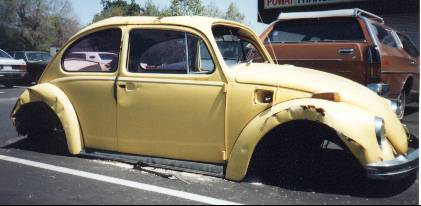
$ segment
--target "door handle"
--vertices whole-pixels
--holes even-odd
[[[128,88],[127,87],[127,84],[125,83],[118,83],[118,87],[124,89]]]
[[[345,48],[343,49],[339,49],[339,52],[338,50],[339,55],[353,55],[354,53],[354,49],[350,48]]]
[[[127,92],[135,91],[137,90],[137,86],[136,83],[130,82],[121,82],[117,84],[119,88],[123,89]]]
[[[410,62],[411,65],[416,65],[417,63],[417,61],[413,59],[411,59]]]

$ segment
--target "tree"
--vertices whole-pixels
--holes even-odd
[[[203,5],[201,0],[171,0],[171,3],[169,8],[168,9],[167,14],[170,16],[187,16],[200,15],[204,15],[206,10],[204,6]]]
[[[98,14],[94,16],[93,22],[95,22],[108,18],[115,16],[137,16],[141,15],[141,9],[140,5],[135,2],[135,0],[131,0],[131,1],[130,5],[126,0],[101,0],[101,3],[103,7],[103,10]]]
[[[244,22],[245,16],[242,14],[234,3],[231,3],[229,6],[225,16],[225,19],[234,21],[239,22]]]
[[[152,2],[152,0],[148,0],[144,5],[142,9],[142,16],[165,16],[165,11],[161,10],[157,5]]]
[[[215,1],[212,1],[206,6],[205,15],[206,16],[217,18],[224,18],[224,14],[219,8],[216,4]]]
[[[71,4],[66,0],[4,0],[0,2],[0,17],[2,20],[0,23],[0,48],[8,50],[48,50],[49,47],[54,46],[60,46],[72,35],[78,30],[79,25],[77,21],[73,18]]]
[[[138,4],[133,0],[131,0],[130,4],[125,0],[101,0],[102,5],[103,9],[99,14],[95,15],[93,22],[95,22],[107,18],[115,16],[158,16],[162,17],[169,16],[192,16],[196,15],[201,16],[207,16],[232,20],[240,22],[244,22],[245,17],[233,3],[230,4],[228,9],[226,12],[222,12],[218,7],[215,2],[216,1],[211,1],[208,5],[204,6],[202,0],[170,0],[170,6],[166,8],[160,8],[151,0],[149,0],[142,6]]]

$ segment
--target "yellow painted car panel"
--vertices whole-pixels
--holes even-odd
[[[73,104],[80,121],[81,128],[84,136],[85,146],[89,148],[95,149],[117,151],[117,133],[116,128],[117,124],[116,113],[116,103],[113,92],[115,76],[111,75],[100,76],[102,75],[93,76],[71,75],[71,77],[61,78],[52,81],[50,82],[62,90]]]
[[[29,103],[38,102],[43,102],[47,104],[57,115],[60,120],[66,135],[67,142],[69,151],[72,154],[79,154],[84,146],[83,144],[82,133],[80,129],[80,125],[76,113],[72,104],[65,93],[57,87],[52,84],[48,83],[44,83],[32,87],[28,89],[22,94],[17,102],[11,115],[12,117],[18,111],[21,106]]]
[[[408,150],[408,145],[406,133],[402,125],[389,105],[389,101],[379,96],[365,87],[345,78],[327,73],[322,72],[315,70],[296,67],[288,65],[283,66],[264,64],[255,64],[248,66],[244,64],[234,68],[237,82],[246,84],[269,85],[309,92],[313,94],[329,92],[339,93],[341,102],[347,103],[364,109],[385,120],[387,136],[389,140],[400,154],[406,154]]]
[[[205,81],[173,80],[172,81],[155,79],[130,78],[120,77],[118,83],[118,135],[119,151],[121,152],[161,157],[206,162],[223,163],[222,153],[225,149],[224,123],[225,111],[225,101],[224,84],[220,82]],[[126,88],[119,88],[123,84]]]
[[[339,103],[323,100],[303,98],[289,101],[275,105],[257,116],[251,121],[241,133],[235,144],[228,162],[227,171],[227,178],[238,181],[242,180],[245,177],[251,156],[255,148],[262,138],[270,131],[277,126],[290,121],[297,120],[308,120],[322,123],[338,131],[343,141],[359,161],[364,165],[375,162],[386,160],[390,160],[395,157],[389,153],[383,153],[376,141],[374,129],[372,125],[374,121],[374,115],[364,110],[345,103]]]

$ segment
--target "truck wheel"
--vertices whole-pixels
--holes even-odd
[[[406,103],[407,94],[405,90],[403,90],[400,94],[397,99],[397,107],[398,105],[397,111],[397,115],[399,119],[403,119],[405,113]]]

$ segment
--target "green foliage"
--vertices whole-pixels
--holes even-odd
[[[93,22],[95,22],[107,18],[115,16],[161,16],[159,17],[168,16],[206,16],[231,20],[240,22],[244,22],[245,17],[239,10],[235,4],[231,3],[227,11],[223,13],[218,7],[214,0],[205,6],[201,0],[170,0],[170,6],[167,8],[159,8],[152,0],[148,0],[144,5],[139,5],[133,0],[131,0],[130,4],[125,0],[101,0],[103,10],[98,14],[94,17]]]
[[[2,0],[0,3],[0,17],[2,20],[0,23],[0,48],[10,51],[11,50],[47,50],[52,46],[60,46],[72,35],[78,31],[79,25],[72,15],[72,11],[71,4],[66,0]]]
[[[231,3],[229,6],[225,16],[225,19],[240,22],[244,22],[245,16],[242,14],[234,3]]]
[[[171,0],[171,4],[166,13],[170,16],[187,16],[200,15],[204,15],[205,13],[205,8],[203,5],[201,0]]]
[[[138,4],[133,0],[131,0],[131,3],[129,3],[125,0],[101,0],[101,3],[103,7],[103,10],[98,14],[94,16],[93,22],[99,21],[108,18],[115,16],[137,16],[141,15],[141,8],[139,4]]]

